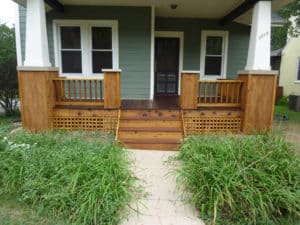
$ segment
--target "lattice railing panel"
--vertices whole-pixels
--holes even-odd
[[[186,134],[186,135],[190,135],[208,133],[237,133],[241,132],[241,118],[237,117],[238,118],[222,117],[184,117],[184,123]]]
[[[74,130],[95,131],[116,131],[118,117],[116,116],[109,116],[105,115],[107,116],[90,117],[70,116],[63,116],[53,117],[53,128],[56,129]]]

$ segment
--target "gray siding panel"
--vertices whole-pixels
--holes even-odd
[[[220,26],[217,20],[213,20],[181,18],[162,18],[158,17],[156,20],[156,31],[184,31],[184,55],[183,70],[200,70],[200,58],[201,36],[201,30],[225,30],[229,31],[228,57],[227,74],[227,78],[235,79],[237,76],[237,71],[245,68],[246,63],[248,48],[250,32],[250,27],[248,26],[240,25],[235,23],[231,23],[225,26]]]

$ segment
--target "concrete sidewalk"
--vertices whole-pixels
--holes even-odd
[[[137,211],[132,210],[130,217],[125,221],[123,221],[122,225],[205,225],[198,217],[197,211],[190,205],[184,202],[181,198],[181,192],[177,190],[175,177],[170,168],[170,166],[164,162],[171,156],[178,154],[178,152],[170,151],[162,151],[128,150],[132,158],[135,163],[134,167],[136,176],[141,180],[141,183],[147,194],[140,200],[139,204],[131,206]]]

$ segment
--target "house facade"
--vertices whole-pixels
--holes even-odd
[[[290,2],[289,0],[260,1],[246,0],[178,1],[102,0],[14,0],[20,4],[17,14],[18,21],[16,29],[19,71],[19,80],[23,126],[31,130],[39,130],[56,128],[75,129],[108,129],[116,131],[116,138],[137,148],[140,138],[146,148],[158,144],[167,148],[177,143],[174,139],[190,134],[220,131],[245,132],[270,129],[272,125],[277,72],[271,70],[270,55],[271,13]]]
[[[294,37],[289,39],[286,45],[282,51],[281,58],[280,75],[281,73],[279,84],[280,82],[280,86],[283,86],[284,95],[286,96],[293,95],[300,95],[300,37],[296,38]]]

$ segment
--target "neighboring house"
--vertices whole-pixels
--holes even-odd
[[[283,91],[285,96],[294,95],[300,95],[300,37],[296,38],[294,37],[289,39],[286,45],[282,51],[281,57],[280,76],[281,74],[279,84],[284,87]]]
[[[156,144],[159,137],[165,137],[165,145],[172,143],[169,139],[174,136],[163,132],[200,133],[207,131],[238,131],[263,130],[271,128],[275,93],[276,71],[271,71],[270,56],[271,13],[288,4],[290,0],[259,1],[247,0],[180,0],[174,1],[164,0],[88,0],[14,0],[20,4],[16,26],[20,92],[22,105],[22,117],[23,125],[32,130],[37,130],[53,128],[84,129],[102,129],[106,121],[117,121],[117,137],[130,140],[137,138],[148,140],[147,145]],[[164,109],[177,109],[168,116],[161,112],[126,112],[128,108],[155,108],[159,110]],[[141,127],[131,130],[142,123],[127,118],[146,119],[148,113],[151,118],[146,125],[155,127]],[[180,99],[180,104],[176,103],[177,95]],[[121,110],[113,113],[107,110]],[[95,105],[99,108],[89,108]]]

